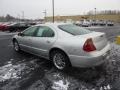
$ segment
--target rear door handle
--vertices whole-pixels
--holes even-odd
[[[31,41],[31,39],[27,39],[30,41]]]
[[[50,41],[47,41],[47,43],[50,43]]]

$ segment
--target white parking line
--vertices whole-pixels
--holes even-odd
[[[13,45],[8,45],[8,47],[13,47]]]
[[[7,46],[9,47],[13,47],[13,44],[11,43]]]
[[[18,33],[18,32],[9,33],[7,32],[0,32],[0,36],[5,35],[14,35]]]
[[[0,38],[0,40],[9,39],[11,38]]]

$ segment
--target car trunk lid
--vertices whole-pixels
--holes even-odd
[[[93,32],[88,34],[82,35],[80,35],[80,37],[85,38],[87,40],[91,38],[95,47],[96,47],[96,50],[101,50],[107,45],[107,41],[105,33],[97,32]]]

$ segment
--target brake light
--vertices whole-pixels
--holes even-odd
[[[87,52],[95,51],[96,49],[95,45],[93,43],[92,38],[88,38],[90,39],[87,39],[83,47],[83,50]]]

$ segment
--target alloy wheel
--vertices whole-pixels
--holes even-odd
[[[61,70],[65,68],[66,65],[64,56],[60,53],[56,53],[53,57],[53,61],[55,66],[59,69]]]

